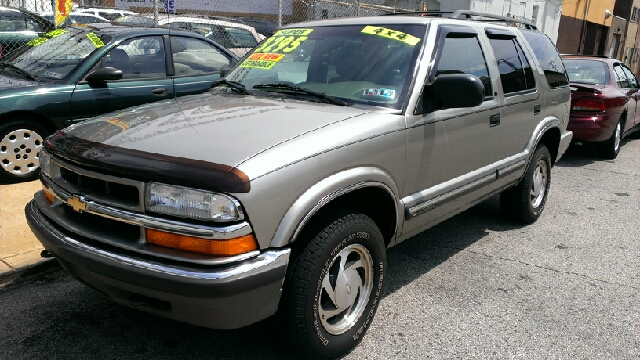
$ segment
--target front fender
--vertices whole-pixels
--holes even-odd
[[[277,248],[285,246],[295,240],[306,223],[324,206],[340,196],[365,187],[378,187],[386,191],[394,201],[396,217],[396,235],[402,224],[403,219],[402,215],[404,211],[402,204],[398,199],[398,187],[390,174],[378,168],[372,167],[358,167],[336,173],[316,183],[299,196],[286,212],[279,224],[269,247]]]

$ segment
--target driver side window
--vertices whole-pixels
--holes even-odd
[[[108,52],[102,60],[101,68],[112,67],[122,71],[123,73],[123,79],[150,78],[166,77],[165,55],[163,38],[160,36],[145,37],[130,39],[123,42]]]

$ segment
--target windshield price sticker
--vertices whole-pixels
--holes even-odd
[[[314,30],[312,29],[281,29],[283,30],[279,30],[272,36],[307,36]]]
[[[248,68],[256,68],[268,70],[270,69],[286,55],[281,54],[267,53],[254,53],[246,60],[239,67]]]
[[[376,35],[395,40],[400,41],[409,45],[413,46],[417,45],[420,41],[420,39],[414,36],[398,31],[382,27],[371,26],[367,26],[360,32],[367,34]]]
[[[61,35],[66,33],[67,31],[64,29],[56,29],[45,34],[45,36],[49,37],[50,38],[54,38]]]
[[[33,46],[37,46],[40,45],[45,42],[49,40],[48,38],[37,38],[32,40],[28,42],[27,41],[27,45]]]
[[[304,41],[308,39],[308,36],[314,29],[286,29],[277,31],[272,37],[268,39],[260,46],[256,50],[256,52],[267,53],[290,53],[297,49]]]
[[[104,44],[96,35],[92,33],[85,34],[91,41],[95,46],[97,48],[103,47],[104,45]]]

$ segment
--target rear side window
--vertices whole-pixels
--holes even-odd
[[[620,64],[614,64],[613,69],[614,69],[614,73],[618,87],[623,88],[629,88],[629,82]]]
[[[537,32],[522,30],[524,36],[532,48],[544,72],[549,87],[554,88],[565,86],[569,84],[565,68],[556,48],[551,41],[546,35]]]
[[[533,89],[535,88],[535,82],[531,68],[520,46],[515,39],[489,39],[497,61],[504,93],[507,94]]]
[[[638,83],[636,78],[632,71],[630,69],[623,65],[623,70],[625,74],[629,84],[630,89],[631,88],[638,88]]]
[[[469,74],[478,77],[482,82],[485,88],[485,97],[493,97],[491,81],[483,53],[479,43],[477,37],[457,38],[459,37],[447,37],[442,50],[442,55],[437,65],[436,76],[443,74]]]

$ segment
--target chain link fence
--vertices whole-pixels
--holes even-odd
[[[240,56],[276,31],[282,25],[312,20],[357,16],[363,16],[402,12],[426,11],[429,1],[419,0],[0,0],[0,37],[1,57],[5,57],[26,43],[40,38],[57,27],[62,27],[76,23],[112,22],[127,25],[164,26],[197,32],[217,42]],[[66,5],[71,7],[71,13],[62,24],[56,25],[56,16],[54,9],[64,9]]]

